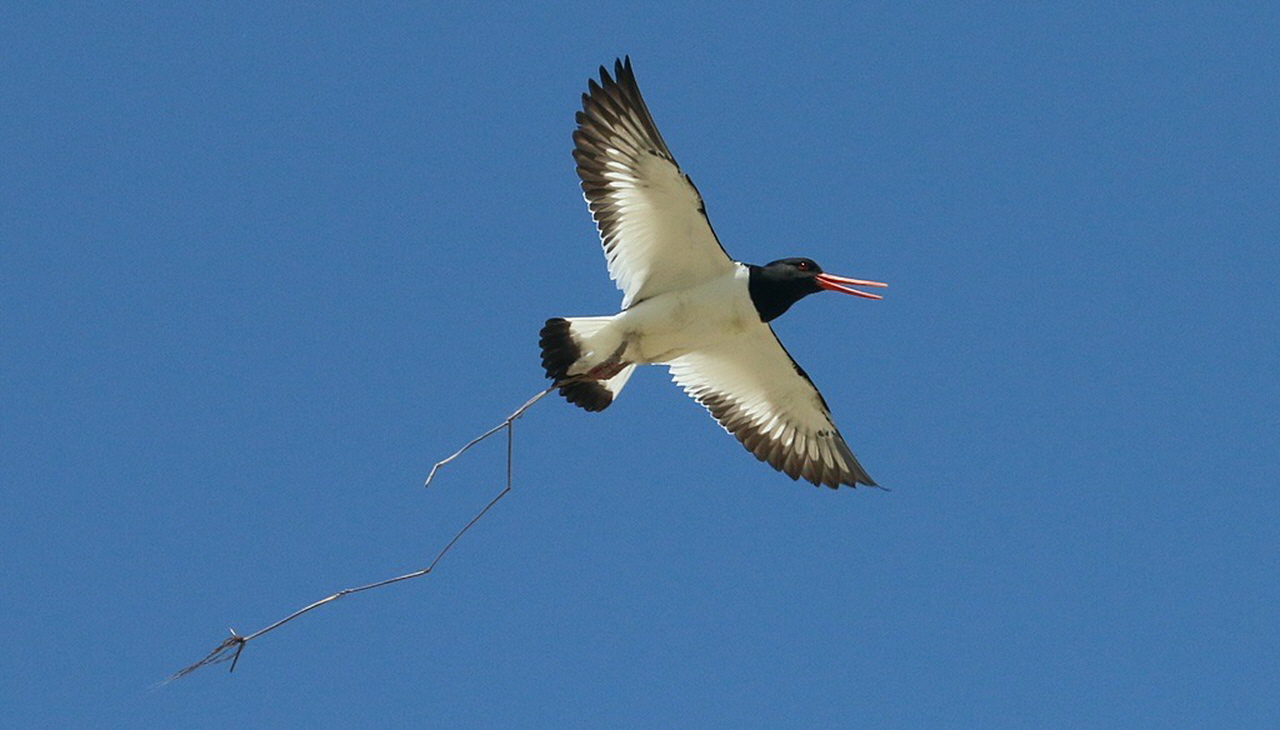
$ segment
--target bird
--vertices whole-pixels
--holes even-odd
[[[815,292],[830,291],[871,299],[883,297],[853,287],[886,287],[886,283],[831,275],[808,257],[783,258],[761,266],[739,262],[729,256],[711,227],[701,195],[670,152],[642,97],[630,58],[616,59],[612,76],[602,64],[598,81],[589,78],[573,134],[573,155],[583,194],[598,231],[610,276],[623,294],[620,311],[610,316],[550,317],[540,332],[542,366],[561,396],[589,412],[603,411],[616,399],[638,364],[666,364],[675,383],[702,406],[753,455],[795,480],[803,479],[817,486],[878,486],[863,468],[834,423],[828,405],[806,372],[787,352],[769,324],[799,300]]]

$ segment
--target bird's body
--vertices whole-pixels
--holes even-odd
[[[731,273],[643,300],[613,316],[585,342],[583,357],[568,370],[569,375],[581,374],[598,365],[624,345],[619,357],[623,362],[638,364],[665,364],[694,350],[740,334],[751,327],[759,327],[760,320],[749,296],[747,285],[748,271],[746,265],[738,264]]]
[[[758,457],[791,476],[827,486],[873,484],[833,425],[827,405],[802,369],[792,360],[767,324],[804,296],[826,289],[877,299],[848,285],[885,286],[879,283],[827,275],[810,259],[783,259],[761,267],[734,261],[725,253],[708,222],[700,194],[676,164],[656,128],[641,97],[628,61],[616,63],[613,78],[602,67],[600,86],[592,81],[578,117],[574,154],[588,203],[599,228],[611,275],[623,291],[622,311],[611,316],[548,319],[541,335],[544,368],[568,400],[590,411],[603,410],[614,400],[638,364],[667,364],[677,382]]]

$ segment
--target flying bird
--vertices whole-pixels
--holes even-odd
[[[600,235],[610,276],[624,293],[620,312],[611,316],[550,318],[541,331],[542,366],[563,397],[588,411],[602,411],[614,401],[638,364],[667,364],[673,379],[756,457],[791,477],[830,487],[875,485],[836,428],[824,398],[778,340],[769,323],[809,294],[827,290],[872,299],[882,298],[852,287],[885,287],[884,283],[830,275],[809,258],[783,258],[760,267],[730,259],[710,225],[700,193],[674,159],[647,109],[628,58],[616,61],[613,76],[601,65],[599,84],[591,78],[576,120],[573,154],[584,195]]]

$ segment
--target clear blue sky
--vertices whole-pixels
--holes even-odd
[[[259,3],[110,3],[59,9],[12,3],[0,12],[0,556],[5,718],[17,727],[510,727],[1275,728],[1280,721],[1280,53],[1280,17],[1272,3],[875,4],[804,6],[546,4],[545,8],[411,3],[343,9]],[[699,185],[724,246],[746,262],[806,254],[835,272],[891,282],[885,302],[814,296],[779,321],[778,333],[820,386],[863,465],[893,491],[816,489],[781,476],[749,456],[655,367],[639,372],[615,406],[596,416],[547,398],[517,425],[515,490],[425,579],[340,601],[250,645],[233,676],[216,667],[156,690],[150,686],[220,642],[228,626],[248,633],[331,591],[420,567],[501,484],[503,446],[488,442],[423,491],[428,467],[542,388],[536,334],[546,316],[609,313],[618,305],[570,160],[570,131],[588,75],[626,53],[675,157]]]

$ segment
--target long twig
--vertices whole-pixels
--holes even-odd
[[[172,681],[184,677],[205,666],[231,661],[230,671],[234,671],[241,654],[248,643],[313,610],[348,595],[365,591],[423,576],[429,574],[460,539],[473,526],[500,500],[512,490],[513,423],[538,401],[561,384],[557,383],[550,386],[527,401],[507,417],[503,422],[470,441],[453,454],[434,465],[424,483],[424,487],[429,486],[439,469],[449,463],[480,442],[505,429],[507,433],[507,465],[505,486],[443,546],[427,566],[409,573],[363,585],[344,589],[312,603],[257,631],[247,635],[240,635],[233,629],[229,629],[231,635],[201,660],[176,672],[165,681]]]

